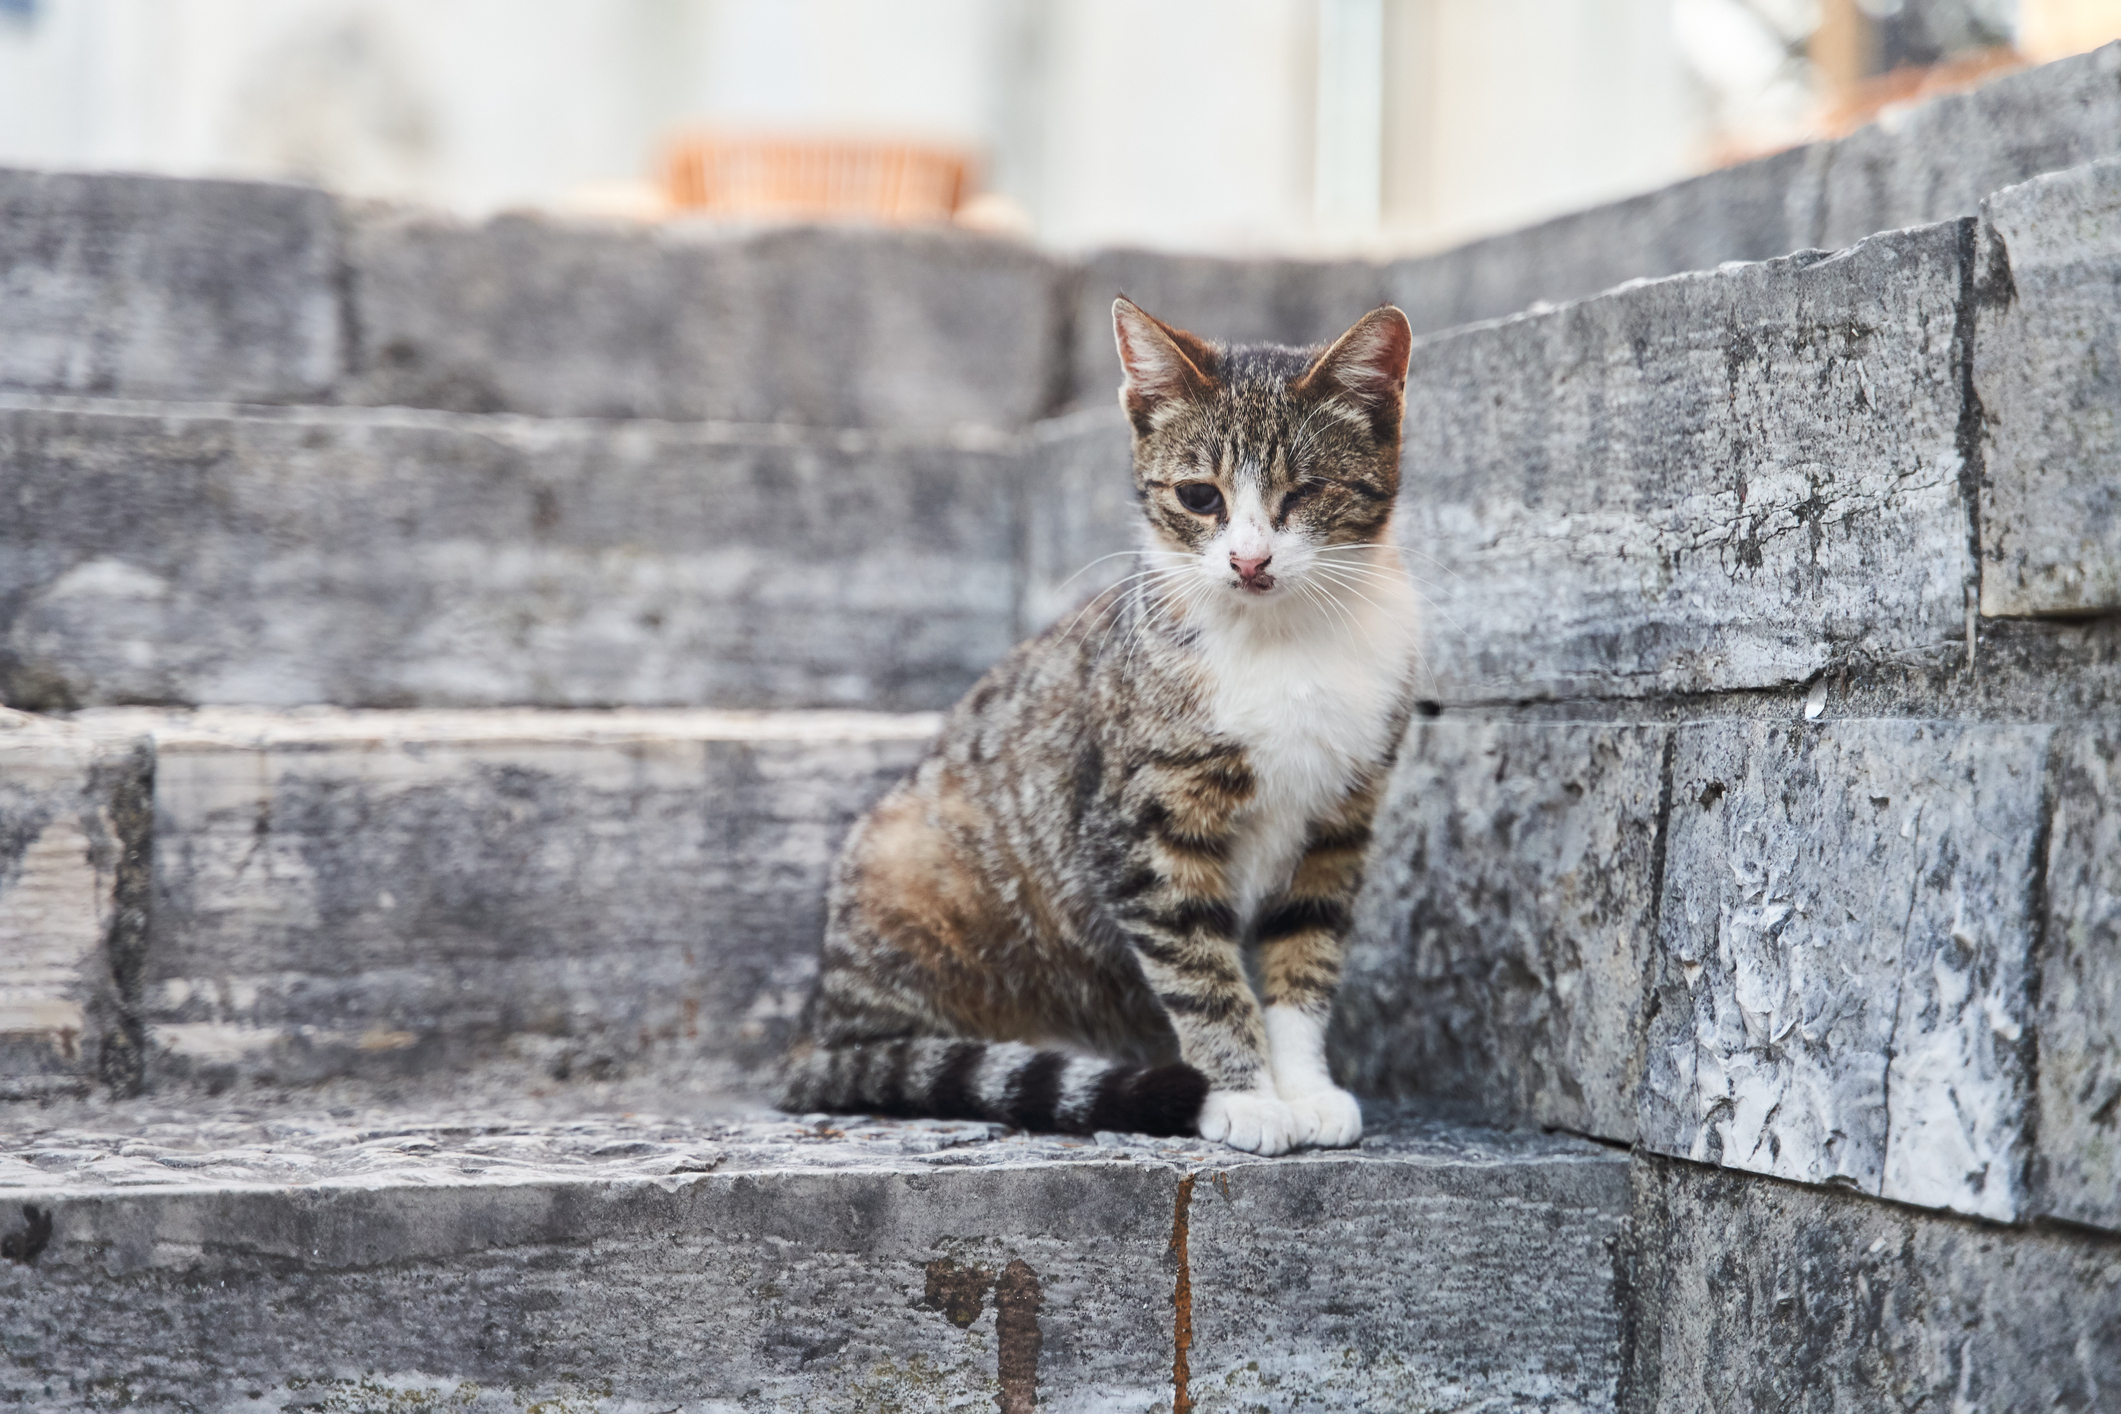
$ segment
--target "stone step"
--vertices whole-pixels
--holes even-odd
[[[943,707],[1014,641],[1120,575],[1135,532],[1125,427],[1115,409],[1052,419],[1024,435],[855,432],[705,423],[624,423],[355,409],[240,409],[14,395],[0,404],[0,690],[13,705],[48,708],[127,702],[481,706]],[[1988,618],[2097,615],[2121,609],[2121,435],[2113,421],[2114,282],[2121,273],[2121,163],[2107,160],[1995,193],[1982,219],[1910,228],[1849,247],[1642,284],[1555,309],[1429,337],[1414,349],[1400,535],[1432,609],[1423,656],[1427,695],[1452,704],[1787,688],[1852,662],[1969,663]]]
[[[1788,1408],[1859,1414],[1885,1407],[2103,1409],[2121,1380],[2121,1240],[2069,1228],[2016,1229],[1554,1136],[1476,1128],[1374,1107],[1361,1149],[1261,1161],[1210,1145],[1109,1134],[1077,1142],[1014,1135],[980,1124],[766,1119],[691,1106],[575,1110],[529,1099],[379,1104],[376,1094],[331,1089],[326,1095],[43,1107],[0,1131],[0,1400],[40,1409],[642,1411],[973,1409],[1258,1411],[1492,1409],[1661,1414]]]
[[[779,1054],[814,973],[828,869],[852,820],[917,760],[938,723],[931,714],[649,712],[112,711],[81,714],[82,731],[155,746],[152,926],[129,1006],[148,1046],[150,1084],[311,1083],[334,1075],[415,1076],[501,1065],[529,1084],[654,1072],[666,1083],[717,1092],[741,1085]]]
[[[2078,725],[1843,718],[1722,718],[1678,722],[1414,721],[1387,793],[1333,1036],[1340,1074],[1361,1093],[1416,1096],[1724,1166],[2008,1222],[2050,1217],[2120,1230],[2111,1098],[2120,1082],[2120,817],[2111,788],[2121,735],[2112,720]],[[647,1085],[757,1097],[813,978],[829,864],[853,819],[917,759],[937,724],[932,715],[111,710],[40,733],[67,738],[56,787],[16,768],[10,838],[39,838],[22,879],[0,881],[0,917],[22,942],[15,992],[68,1017],[22,1030],[11,1084],[24,1097],[142,1078],[101,1059],[105,1035],[165,1090],[483,1075],[517,1086]],[[152,749],[153,839],[95,852],[76,820],[125,841],[111,815],[143,816],[142,741]],[[128,933],[97,929],[146,887],[109,860],[152,854],[152,911]],[[80,874],[76,919],[38,913]]]
[[[1126,1409],[1615,1409],[1622,1357],[1622,1275],[1629,1195],[1627,1155],[1567,1138],[1389,1121],[1358,1150],[1261,1161],[1204,1143],[1100,1135],[1095,1143],[1006,1135],[988,1125],[528,1114],[513,1112],[305,1111],[297,1107],[49,1111],[0,1135],[0,1228],[14,1260],[0,1261],[1,1399],[56,1411],[131,1405],[209,1409],[382,1408],[631,1410]]]
[[[42,392],[281,403],[399,404],[456,411],[942,429],[961,424],[1012,428],[1046,412],[1058,385],[1067,272],[1022,245],[946,230],[720,228],[699,222],[652,226],[513,215],[474,225],[426,212],[392,210],[280,184],[0,170],[0,387]]]
[[[950,703],[1015,640],[1017,471],[1012,442],[985,433],[889,434],[712,424],[624,423],[348,409],[271,410],[18,397],[0,402],[0,700],[44,710],[117,703],[935,708]]]
[[[512,215],[474,226],[424,212],[381,209],[298,187],[129,176],[0,171],[0,388],[137,397],[408,405],[462,411],[937,429],[963,423],[1014,429],[1057,409],[1108,404],[1119,379],[1106,311],[1122,290],[1165,319],[1220,337],[1303,343],[1333,336],[1378,302],[1396,301],[1425,332],[1586,296],[1626,281],[1847,244],[1879,231],[1970,215],[1992,190],[2121,152],[2121,48],[2112,46],[1900,111],[1886,124],[1432,255],[1391,262],[1214,259],[1119,249],[1065,262],[1013,244],[952,231],[747,230],[688,223],[651,227]]]

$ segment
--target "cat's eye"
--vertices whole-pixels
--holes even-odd
[[[1194,482],[1181,485],[1176,493],[1180,502],[1185,508],[1198,514],[1213,514],[1221,509],[1224,500],[1218,488],[1211,482]]]
[[[1297,505],[1323,489],[1323,483],[1312,481],[1298,483],[1283,497],[1278,515],[1285,519]]]

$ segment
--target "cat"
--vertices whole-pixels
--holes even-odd
[[[821,973],[780,1074],[785,1110],[990,1119],[1028,1130],[1196,1135],[1257,1154],[1359,1142],[1361,1111],[1328,1073],[1323,1040],[1376,805],[1409,712],[1415,595],[1390,539],[1411,328],[1396,307],[1374,309],[1328,347],[1220,346],[1163,323],[1122,297],[1112,306],[1145,540],[1138,573],[1005,657],[951,712],[923,763],[872,810],[847,843],[830,886]]]

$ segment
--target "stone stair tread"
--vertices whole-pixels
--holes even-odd
[[[1028,1134],[989,1122],[828,1115],[786,1116],[735,1100],[704,1110],[684,1095],[656,1110],[580,1108],[570,1096],[517,1092],[468,1106],[367,1094],[326,1106],[287,1096],[204,1097],[55,1105],[16,1115],[0,1139],[0,1203],[152,1188],[217,1189],[505,1185],[533,1182],[653,1180],[708,1173],[998,1167],[1119,1161],[1187,1169],[1249,1163],[1380,1162],[1446,1169],[1553,1162],[1626,1163],[1625,1152],[1563,1134],[1499,1129],[1387,1108],[1359,1148],[1263,1160],[1204,1140],[1101,1133],[1092,1137]]]
[[[0,1141],[0,1230],[19,1259],[0,1263],[0,1328],[9,1331],[0,1400],[44,1408],[357,1409],[840,1410],[1002,1408],[1613,1409],[1622,1358],[1616,1251],[1628,1228],[1628,1155],[1570,1137],[1470,1128],[1431,1116],[1386,1111],[1360,1149],[1261,1159],[1195,1140],[1022,1136],[986,1125],[698,1112],[583,1112],[518,1098],[499,1106],[329,1107],[226,1097],[42,1108]]]
[[[370,741],[392,744],[502,744],[557,741],[597,745],[655,740],[712,741],[924,741],[940,728],[940,713],[814,709],[738,710],[703,708],[345,708],[321,705],[304,707],[90,708],[68,719],[101,734],[151,734],[160,748],[266,747]]]

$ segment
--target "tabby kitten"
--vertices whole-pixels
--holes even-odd
[[[1360,1109],[1327,1074],[1323,1038],[1377,799],[1405,722],[1414,597],[1389,540],[1411,327],[1397,308],[1378,308],[1326,349],[1213,345],[1118,299],[1113,311],[1145,538],[1138,574],[1006,657],[956,706],[918,770],[876,806],[846,845],[831,888],[821,978],[782,1074],[786,1109],[992,1119],[1033,1130],[1191,1133],[1263,1155],[1360,1139]]]

